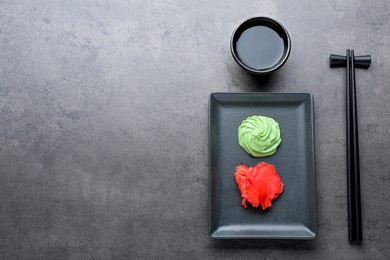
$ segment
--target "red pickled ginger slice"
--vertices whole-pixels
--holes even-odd
[[[280,177],[277,173],[274,166],[265,162],[261,162],[254,167],[249,167],[245,165],[240,165],[236,167],[236,171],[234,175],[239,189],[241,193],[242,198],[242,205],[245,209],[247,206],[247,202],[257,208],[261,204],[263,211],[267,208],[272,206],[271,201],[279,196],[283,191],[284,184],[282,182]]]

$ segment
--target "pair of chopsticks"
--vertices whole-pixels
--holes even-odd
[[[354,61],[354,50],[350,50],[348,49],[346,54],[347,60],[347,73],[346,80],[347,92],[346,96],[347,102],[347,116],[346,114],[347,122],[347,181],[348,193],[349,239],[352,242],[358,242],[362,241],[362,231],[361,208],[360,177],[359,153],[358,136],[357,119],[356,96],[355,66]]]
[[[330,57],[330,67],[342,67],[346,66],[346,100],[347,142],[347,181],[348,203],[348,235],[350,243],[356,243],[360,244],[362,240],[362,229],[361,206],[360,177],[359,154],[358,134],[357,115],[356,90],[355,67],[368,68],[371,63],[371,56],[369,55],[355,57],[354,50],[347,49],[346,56],[335,55],[331,54]]]

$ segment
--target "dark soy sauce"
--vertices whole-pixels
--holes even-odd
[[[248,66],[254,69],[259,70],[266,69],[271,67],[277,64],[282,57],[284,53],[284,42],[282,37],[276,32],[270,28],[266,26],[254,26],[243,31],[236,43],[236,51],[238,56],[240,60]]]

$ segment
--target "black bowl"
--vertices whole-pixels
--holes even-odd
[[[285,64],[288,58],[291,50],[291,42],[290,37],[285,27],[279,22],[273,19],[266,17],[254,17],[245,21],[236,28],[233,33],[231,39],[230,46],[233,57],[238,64],[247,71],[256,75],[265,75],[275,71]],[[258,35],[254,40],[251,34],[250,38],[246,37],[246,44],[242,44],[240,48],[237,47],[237,43],[244,32],[250,32],[247,30],[255,27],[265,29],[268,34]],[[243,58],[240,55],[240,51],[252,59],[260,58],[254,61],[257,62],[262,63],[262,59],[267,59],[268,64],[264,63],[259,67],[251,66],[250,62],[245,62]],[[261,49],[256,53],[250,53],[257,49],[253,47],[258,47]],[[269,59],[270,56],[274,59],[274,61]],[[276,39],[279,42],[271,42]],[[265,37],[268,35],[272,36],[274,37]],[[260,54],[260,52],[265,54]]]

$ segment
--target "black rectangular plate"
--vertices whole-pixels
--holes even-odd
[[[226,239],[252,238],[263,239],[314,239],[317,233],[316,191],[315,178],[314,113],[314,102],[312,94],[302,93],[211,93],[209,103],[209,233],[213,238]],[[285,185],[283,193],[277,199],[273,200],[273,206],[264,211],[260,208],[254,208],[249,205],[246,209],[242,207],[240,193],[234,178],[235,168],[244,161],[248,166],[253,166],[262,161],[273,164]],[[269,157],[255,158],[248,154],[238,145],[238,128],[242,121],[252,115],[262,115],[275,119],[280,125],[282,141],[276,153]]]

